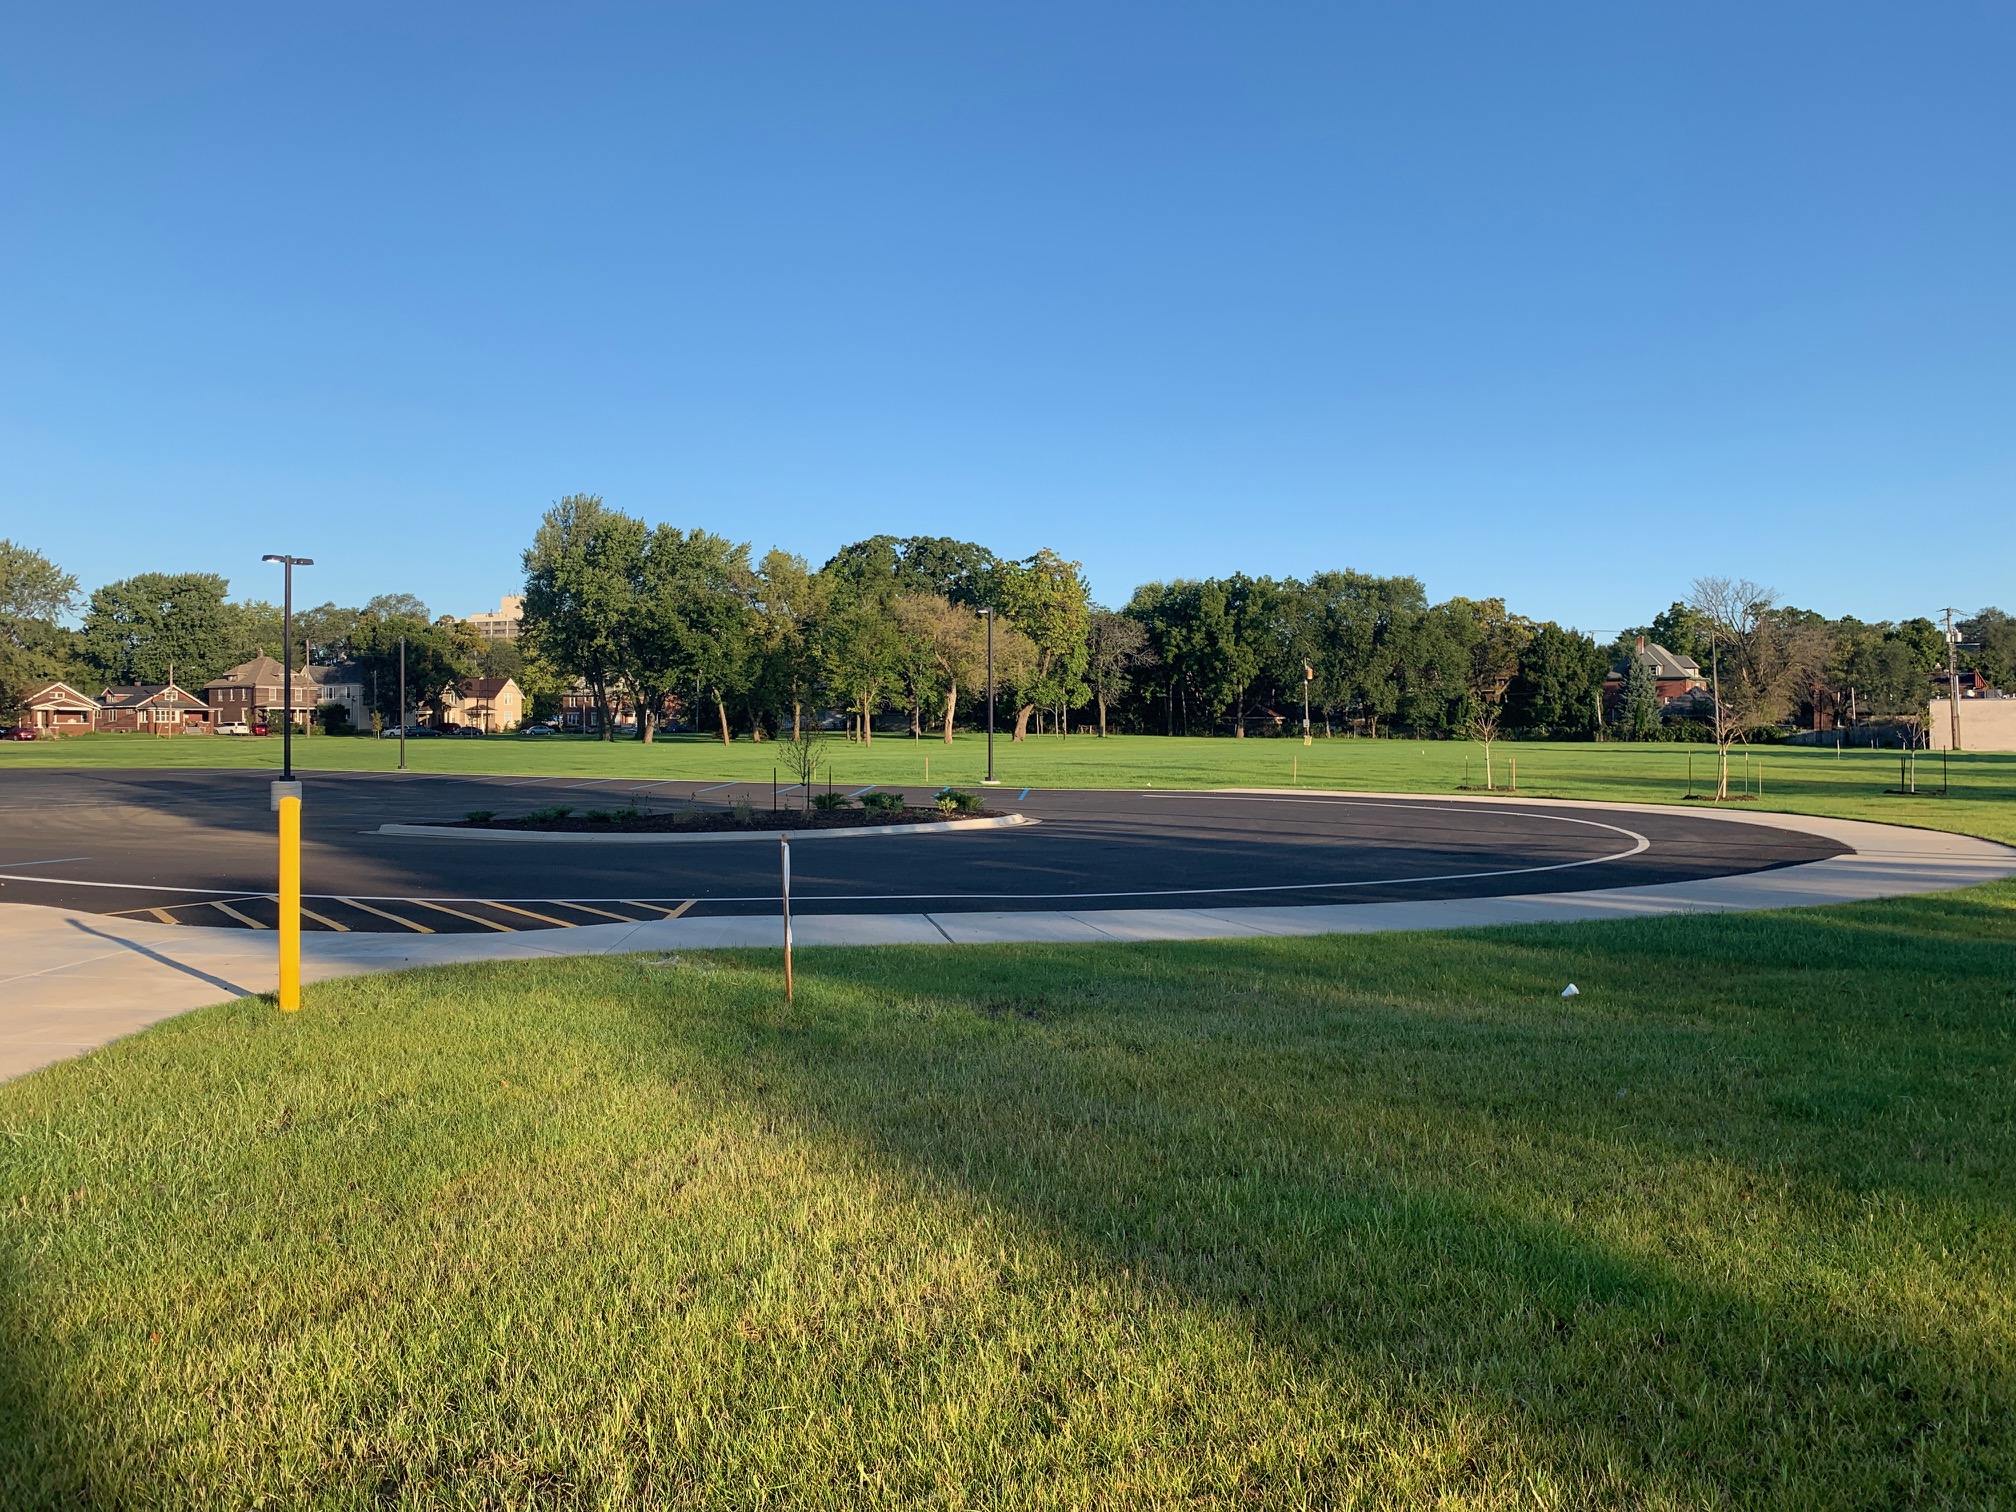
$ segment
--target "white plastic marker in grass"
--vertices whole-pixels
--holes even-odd
[[[780,841],[782,876],[782,907],[785,981],[788,1005],[794,998],[792,963],[792,933],[790,907],[790,856],[788,835],[780,833]]]
[[[1564,998],[1579,996],[1579,989],[1575,984],[1571,982],[1563,989],[1560,996]]]

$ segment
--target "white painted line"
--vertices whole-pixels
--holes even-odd
[[[709,787],[697,789],[687,797],[696,797],[703,793],[715,791],[740,785],[739,781],[719,783]]]
[[[42,866],[89,860],[88,856],[74,856],[70,857],[0,863],[0,867],[10,868]],[[68,806],[81,806],[92,807],[98,805],[64,805]]]

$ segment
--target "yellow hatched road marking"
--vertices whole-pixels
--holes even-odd
[[[167,911],[160,908],[152,908],[147,911],[152,913],[157,920],[168,924],[175,924],[179,922]]]
[[[656,909],[664,914],[666,918],[676,918],[682,915],[691,908],[696,900],[689,899],[682,902],[675,908],[665,909],[662,905],[643,902],[638,900],[621,900],[633,906]]]
[[[578,927],[571,921],[558,919],[523,908],[493,900],[484,900],[486,906],[507,911],[561,927]]]
[[[591,913],[622,922],[641,922],[631,917],[581,903],[564,900],[554,900],[556,906],[562,906]]]
[[[499,932],[517,932],[510,926],[502,924],[440,904],[421,899],[408,899],[403,901],[422,906],[473,922]]]
[[[304,916],[335,932],[350,932],[350,927],[302,906],[300,911]]]
[[[435,932],[432,928],[352,898],[338,898],[340,902],[399,924],[413,931],[425,934],[431,934]]]
[[[247,926],[256,930],[266,930],[267,926],[248,915],[222,902],[211,901],[209,905],[240,921]]]

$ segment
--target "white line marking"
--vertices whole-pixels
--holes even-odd
[[[31,867],[58,864],[63,864],[68,862],[85,861],[92,858],[85,856],[70,857],[41,860],[21,861],[0,863],[3,867]],[[81,806],[97,806],[95,805],[77,805]]]
[[[734,782],[727,782],[695,790],[692,794],[686,795],[690,797],[696,797],[703,793],[710,792],[739,785],[739,781]]]

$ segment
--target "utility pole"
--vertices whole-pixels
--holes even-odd
[[[402,634],[399,639],[398,684],[399,719],[399,746],[398,769],[404,771],[406,766],[406,639]]]
[[[1956,611],[1950,606],[1944,610],[1948,665],[1949,695],[1950,747],[1954,752],[1961,749],[1957,652],[1953,618]]]
[[[283,677],[282,700],[283,724],[283,764],[282,781],[292,781],[291,757],[292,713],[292,668],[291,589],[292,571],[295,566],[314,565],[313,560],[285,555],[267,554],[262,560],[283,564]]]

